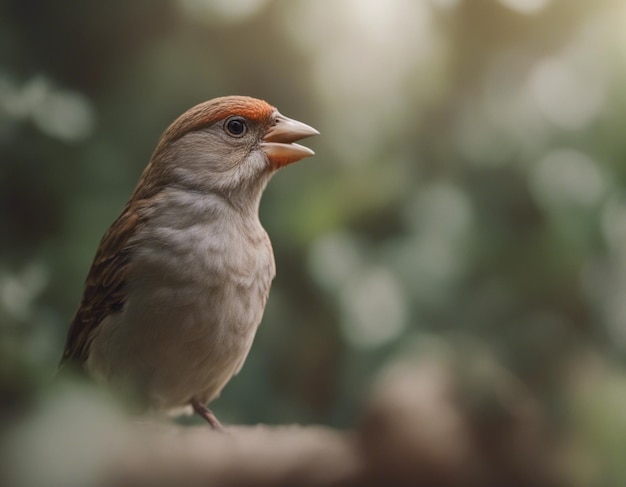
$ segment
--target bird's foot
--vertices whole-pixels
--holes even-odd
[[[223,431],[223,427],[212,411],[204,404],[195,399],[190,402],[194,411],[208,422],[214,430]]]

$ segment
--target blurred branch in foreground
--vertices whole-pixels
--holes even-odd
[[[547,430],[539,406],[508,373],[487,362],[471,367],[471,374],[488,380],[467,380],[468,369],[462,371],[442,360],[429,360],[416,364],[400,362],[387,369],[378,382],[355,432],[341,432],[322,427],[230,426],[222,434],[204,426],[188,427],[149,421],[131,421],[115,413],[99,398],[73,389],[52,399],[42,412],[16,428],[4,438],[4,471],[9,477],[4,485],[24,486],[29,485],[164,486],[195,485],[248,486],[303,486],[393,485],[438,486],[565,486],[558,464],[556,443]]]

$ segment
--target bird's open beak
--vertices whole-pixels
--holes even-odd
[[[274,118],[274,123],[267,132],[261,144],[262,149],[265,151],[272,166],[277,169],[306,157],[313,156],[314,152],[310,149],[294,142],[303,138],[320,134],[317,130],[301,122],[286,117],[277,112]]]

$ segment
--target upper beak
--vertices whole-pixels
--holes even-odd
[[[276,112],[274,119],[274,123],[269,129],[263,139],[261,146],[267,155],[272,166],[277,169],[306,157],[313,156],[314,152],[310,149],[294,142],[303,138],[320,134],[317,130],[301,122],[286,117]]]

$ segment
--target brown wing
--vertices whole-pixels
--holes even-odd
[[[65,348],[60,365],[70,362],[80,366],[86,361],[94,331],[104,318],[111,313],[120,312],[124,305],[125,295],[124,290],[126,283],[130,261],[131,248],[129,242],[137,230],[140,223],[138,207],[130,202],[119,217],[111,226],[104,235],[87,277],[84,291],[80,305],[74,317],[68,332]]]
[[[158,199],[163,188],[163,169],[155,166],[155,159],[165,158],[167,153],[158,149],[164,143],[160,142],[150,162],[146,167],[134,192],[121,214],[104,235],[88,274],[81,302],[68,331],[65,348],[60,362],[60,366],[70,362],[80,366],[86,361],[94,332],[103,319],[111,313],[119,312],[124,308],[126,282],[128,278],[132,250],[131,241],[141,227],[144,219],[148,217],[148,208],[153,207]]]

